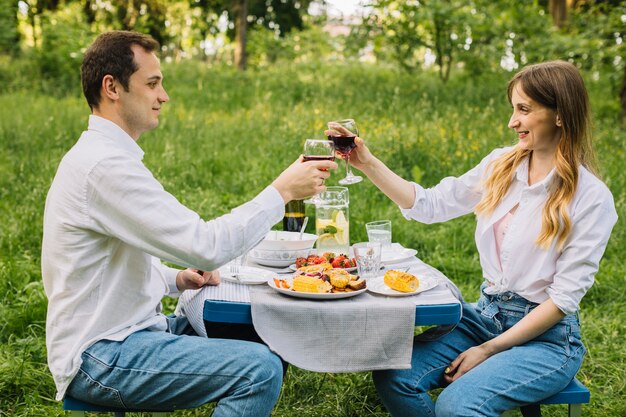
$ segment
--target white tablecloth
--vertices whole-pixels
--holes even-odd
[[[434,288],[416,295],[404,297],[388,297],[367,292],[351,298],[335,300],[309,300],[282,295],[268,287],[251,287],[252,320],[256,331],[268,346],[285,360],[300,368],[320,372],[355,372],[382,369],[406,369],[410,367],[414,329],[416,305],[460,303],[453,294],[457,289],[442,273],[414,257],[401,264],[391,265],[389,269],[405,269],[409,266],[409,272],[418,276],[427,274],[441,283]]]
[[[441,272],[414,257],[402,263],[391,265],[386,269],[405,269],[410,266],[409,272],[418,275],[426,273],[431,276],[436,276],[440,283],[437,287],[411,297],[387,297],[367,292],[351,298],[327,301],[298,299],[280,294],[267,286],[248,286],[224,281],[218,286],[183,292],[176,312],[186,315],[197,333],[206,336],[203,319],[204,301],[208,299],[251,303],[252,317],[255,329],[267,345],[285,360],[300,368],[320,372],[354,372],[381,369],[405,369],[410,368],[416,305],[424,305],[458,303],[458,290]]]

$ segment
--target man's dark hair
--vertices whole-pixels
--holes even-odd
[[[98,108],[101,99],[100,92],[102,80],[106,75],[111,75],[128,91],[130,77],[138,69],[131,46],[138,45],[148,52],[152,52],[159,49],[159,43],[148,35],[129,31],[112,31],[100,35],[86,51],[81,68],[81,78],[84,95],[91,109]]]

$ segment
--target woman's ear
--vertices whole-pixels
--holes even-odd
[[[556,126],[561,127],[562,125],[562,123],[560,118],[557,114],[556,119]]]

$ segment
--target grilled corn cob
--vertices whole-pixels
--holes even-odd
[[[294,277],[292,288],[296,291],[301,292],[322,293],[326,293],[330,292],[332,288],[331,284],[318,278],[302,275]]]
[[[390,270],[385,273],[384,278],[384,283],[392,289],[402,292],[412,292],[416,291],[419,287],[419,279],[415,276],[411,274],[405,272],[394,270]]]

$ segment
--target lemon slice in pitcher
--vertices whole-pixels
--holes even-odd
[[[349,240],[349,223],[346,218],[343,211],[337,210],[334,215],[334,225],[336,228],[335,239],[338,245],[347,245]]]

